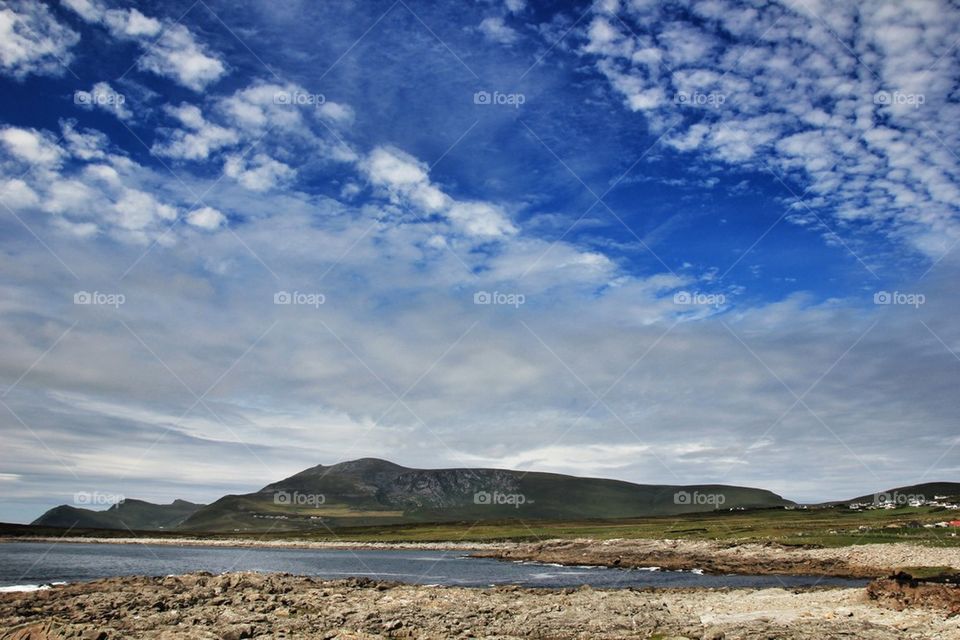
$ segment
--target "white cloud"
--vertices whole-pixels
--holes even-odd
[[[366,166],[369,177],[374,184],[386,186],[397,189],[408,189],[418,187],[428,182],[428,170],[425,164],[418,161],[410,155],[392,147],[378,147],[369,155]]]
[[[468,235],[476,237],[496,238],[510,235],[516,233],[517,229],[508,219],[501,208],[488,202],[472,201],[465,201],[461,202],[453,202],[445,214],[456,225],[464,230]]]
[[[190,225],[207,230],[212,230],[217,228],[225,222],[226,218],[219,210],[207,206],[194,210],[188,214],[186,220]]]
[[[345,126],[353,123],[355,116],[354,110],[348,105],[334,102],[325,102],[317,108],[318,116],[324,119],[339,125]]]
[[[310,130],[306,124],[302,115],[303,109],[316,109],[314,105],[299,105],[292,100],[294,95],[309,95],[304,89],[294,84],[281,85],[273,83],[255,82],[249,86],[238,90],[230,96],[218,100],[217,108],[231,125],[251,136],[258,135],[269,128],[283,131],[304,133]]]
[[[53,216],[51,225],[74,236],[89,237],[103,230],[121,241],[142,243],[159,237],[178,214],[178,208],[160,193],[154,180],[143,180],[148,173],[142,166],[113,151],[103,132],[89,129],[78,130],[72,121],[62,121],[60,143],[48,132],[9,126],[0,129],[0,191],[5,196],[4,203],[19,214],[29,215],[34,210]]]
[[[353,198],[362,191],[361,186],[353,182],[349,182],[343,186],[340,192],[341,199],[349,200]]]
[[[53,214],[75,213],[84,211],[91,208],[98,196],[97,192],[84,182],[73,179],[62,179],[45,186],[43,199],[41,207],[45,212]]]
[[[512,235],[518,231],[500,206],[485,202],[458,201],[446,194],[429,180],[427,166],[412,156],[394,147],[376,147],[360,165],[373,185],[383,188],[394,202],[405,202],[429,214],[441,214],[453,223],[459,230],[472,237],[494,239]]]
[[[660,3],[633,3],[620,8],[620,19],[613,18],[601,7],[583,32],[582,54],[590,58],[631,110],[644,114],[653,135],[667,134],[664,143],[680,151],[696,152],[702,161],[713,160],[765,171],[768,166],[792,179],[802,179],[820,218],[832,218],[841,235],[853,232],[842,227],[852,220],[868,224],[936,259],[960,237],[960,163],[951,150],[960,145],[960,106],[953,97],[960,78],[954,34],[960,29],[960,14],[946,2],[937,0],[916,3],[851,5],[797,2],[771,6],[763,12],[726,0],[705,3],[683,2],[692,17],[677,19],[678,13]],[[789,219],[799,223],[811,222],[811,215],[803,209]]]
[[[238,182],[248,189],[255,191],[264,191],[275,188],[279,184],[291,179],[296,173],[291,167],[264,154],[257,154],[250,160],[238,153],[225,158],[224,173]]]
[[[119,196],[112,206],[113,222],[122,229],[134,231],[142,230],[157,221],[171,221],[176,218],[177,212],[175,208],[160,202],[151,194],[140,190],[126,188],[121,190]]]
[[[12,179],[6,179],[0,182],[0,200],[13,210],[35,207],[39,202],[39,198],[35,191],[22,179],[14,178]]]
[[[519,35],[515,30],[506,25],[502,17],[487,17],[479,24],[479,30],[488,40],[502,44],[512,44],[518,39]]]
[[[192,33],[182,25],[173,25],[166,27],[160,39],[146,50],[146,54],[139,62],[141,67],[158,74],[174,78],[181,84],[196,91],[200,91],[220,78],[226,71],[226,66],[220,59],[208,53],[204,47],[197,43]]]
[[[51,168],[60,164],[65,154],[52,137],[48,134],[41,133],[36,130],[7,126],[0,129],[0,140],[14,157],[33,166]]]
[[[61,3],[76,13],[87,22],[96,22],[101,20],[104,12],[104,8],[92,0],[61,0]]]
[[[159,20],[145,16],[139,10],[135,9],[123,9],[107,10],[103,15],[103,20],[109,30],[115,37],[134,38],[154,38],[163,31],[164,26]]]
[[[354,121],[354,110],[347,104],[325,101],[322,95],[309,93],[297,84],[279,84],[255,81],[229,95],[213,97],[203,105],[184,103],[177,107],[165,106],[164,111],[178,122],[178,126],[160,129],[151,151],[160,156],[201,161],[209,159],[241,143],[246,143],[248,152],[256,147],[257,155],[242,160],[236,151],[224,159],[226,174],[250,189],[263,191],[293,178],[301,164],[331,161],[354,163],[358,155],[341,136],[333,132],[334,127],[343,130]]]
[[[73,122],[66,121],[61,124],[62,138],[67,144],[67,148],[72,156],[86,161],[105,158],[109,141],[102,132],[91,130],[77,131]]]
[[[104,25],[114,38],[137,42],[144,51],[137,63],[140,68],[171,79],[195,91],[200,91],[220,79],[227,71],[226,65],[218,55],[209,51],[206,46],[198,42],[193,33],[184,25],[147,16],[136,9],[108,9],[101,3],[95,0],[64,0],[64,4],[87,22]]]
[[[651,456],[651,446],[640,444],[586,444],[576,445],[555,444],[551,445],[510,452],[495,457],[481,456],[467,452],[458,453],[474,466],[525,470],[529,471],[584,474],[593,475],[606,471],[628,468],[637,461]]]
[[[41,75],[61,75],[72,60],[71,48],[81,39],[77,33],[56,21],[47,6],[34,0],[0,1],[0,69],[19,80],[30,74]]]
[[[333,128],[344,130],[354,119],[354,111],[349,105],[324,101],[322,95],[308,93],[304,88],[294,84],[277,84],[256,81],[226,96],[215,96],[200,105],[187,103],[164,107],[164,111],[176,122],[176,126],[160,129],[151,149],[157,156],[202,162],[213,159],[223,163],[224,173],[249,190],[265,191],[293,181],[300,166],[333,161],[354,163],[357,159],[357,153]],[[233,147],[245,145],[242,153]]]
[[[213,153],[227,147],[237,144],[241,138],[236,131],[211,123],[205,119],[199,107],[184,103],[177,107],[168,106],[164,109],[170,116],[178,120],[184,128],[173,130],[168,140],[154,145],[151,152],[161,156],[192,160],[205,160]]]

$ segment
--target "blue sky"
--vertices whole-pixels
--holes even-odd
[[[414,466],[507,466],[659,482],[726,482],[765,486],[796,500],[843,497],[899,484],[957,477],[955,388],[960,367],[955,295],[958,183],[958,11],[948,3],[708,2],[598,2],[352,3],[21,1],[0,4],[0,193],[3,385],[0,519],[23,521],[81,491],[200,500],[254,488],[313,464],[375,454]]]

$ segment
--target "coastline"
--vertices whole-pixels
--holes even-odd
[[[170,538],[131,537],[116,538],[23,536],[0,538],[0,544],[22,542],[98,544],[120,544],[252,548],[339,550],[421,550],[460,551],[478,557],[569,566],[595,566],[629,568],[658,567],[665,570],[700,570],[713,573],[767,574],[774,575],[820,575],[851,578],[882,578],[910,566],[945,566],[960,569],[960,547],[931,547],[908,543],[871,544],[828,548],[794,547],[771,543],[743,543],[694,540],[650,539],[556,539],[533,543],[511,542],[388,542],[273,540]]]
[[[491,551],[510,548],[520,543],[504,542],[491,543],[485,542],[388,542],[340,541],[276,540],[252,540],[237,538],[214,538],[210,539],[158,537],[126,537],[122,538],[73,536],[0,536],[0,544],[23,542],[49,543],[92,544],[125,544],[212,547],[257,548],[321,549],[342,550],[392,550]]]

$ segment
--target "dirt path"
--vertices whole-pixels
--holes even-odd
[[[295,576],[238,573],[215,576],[200,574],[162,578],[120,578],[57,587],[39,592],[0,594],[0,640],[48,640],[64,638],[184,640],[258,638],[351,638],[578,638],[594,640],[679,637],[718,640],[748,639],[855,638],[863,640],[910,639],[960,639],[960,623],[936,610],[916,608],[895,612],[868,599],[864,589],[789,590],[595,590],[591,589],[541,590],[515,588],[473,589],[400,585],[362,580],[324,581]]]

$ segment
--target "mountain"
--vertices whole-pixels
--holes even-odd
[[[31,524],[52,527],[87,529],[173,530],[199,532],[270,531],[324,531],[335,527],[413,523],[509,520],[571,520],[627,518],[746,508],[776,508],[795,504],[767,490],[725,485],[646,485],[614,480],[485,468],[413,469],[375,458],[365,458],[329,466],[317,465],[249,494],[224,496],[208,506],[177,500],[167,506],[129,499],[102,512],[62,505],[48,511]],[[876,495],[900,505],[915,497],[924,501],[945,495],[949,502],[960,503],[960,483],[926,483],[892,489],[881,493],[812,506],[832,506],[873,502]]]
[[[531,520],[597,519],[677,514],[718,509],[785,506],[794,504],[771,492],[759,489],[723,485],[642,485],[621,481],[554,474],[493,469],[412,469],[379,459],[366,458],[328,466],[318,465],[249,494],[226,496],[192,514],[178,529],[195,531],[306,530],[330,527],[398,523],[518,519]]]
[[[32,525],[82,529],[87,528],[145,530],[173,529],[205,505],[178,500],[166,505],[131,499],[127,499],[111,506],[108,510],[99,511],[63,505],[51,509],[34,521]]]

